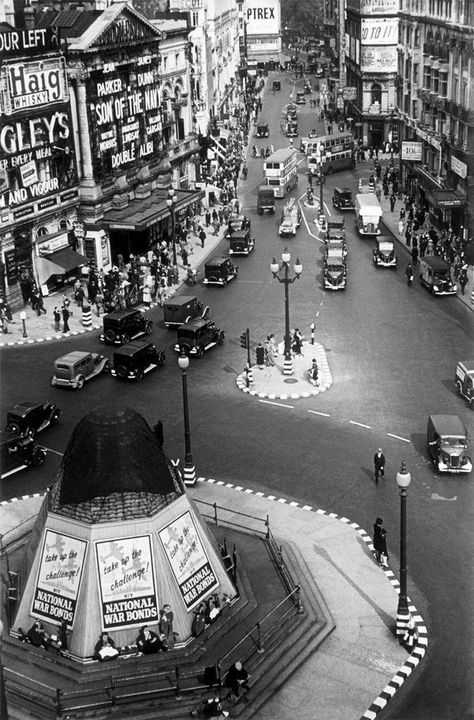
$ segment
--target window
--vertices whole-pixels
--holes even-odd
[[[414,35],[414,46],[415,48],[419,48],[420,46],[420,30],[419,28],[415,28]]]
[[[430,90],[431,88],[431,68],[428,66],[424,66],[424,72],[423,85],[424,89]]]
[[[371,102],[372,104],[376,102],[380,103],[381,105],[382,94],[382,90],[380,85],[376,83],[374,83],[371,88]]]
[[[446,98],[447,96],[448,80],[448,76],[447,72],[440,72],[439,75],[439,93],[440,97]]]
[[[41,226],[37,229],[36,233],[37,237],[41,237],[46,235],[48,234],[48,230],[47,227],[43,226]]]
[[[415,63],[413,66],[413,83],[418,84],[419,80],[419,64]]]
[[[438,93],[439,89],[439,71],[436,69],[432,69],[432,82],[431,91],[435,93]]]
[[[60,220],[59,224],[59,228],[62,229],[68,230],[69,229],[69,225],[67,219],[64,218]]]

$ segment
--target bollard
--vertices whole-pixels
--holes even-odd
[[[311,341],[311,345],[314,345],[315,335],[315,324],[313,323],[312,322],[310,327],[311,331],[311,335],[310,333]]]
[[[20,312],[20,317],[22,324],[22,334],[23,338],[27,338],[28,336],[26,326],[26,314],[25,310]]]
[[[362,179],[360,177],[358,184],[358,188],[360,192],[362,188]]]
[[[82,318],[81,322],[83,327],[92,327],[92,316],[91,307],[88,305],[83,305],[82,308]]]

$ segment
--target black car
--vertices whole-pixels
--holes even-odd
[[[1,478],[4,479],[24,469],[40,465],[44,460],[46,456],[46,450],[35,443],[30,435],[13,435],[9,432],[0,434],[1,475]]]
[[[177,331],[177,341],[174,348],[178,353],[184,350],[186,354],[200,358],[205,354],[203,353],[216,345],[222,345],[225,339],[225,335],[224,331],[219,329],[213,321],[196,318],[180,326]]]
[[[234,232],[242,231],[248,228],[250,231],[251,224],[251,220],[244,215],[232,213],[228,218],[227,225],[226,238],[230,238]]]
[[[349,210],[354,210],[354,202],[351,190],[346,187],[335,187],[333,194],[332,203],[334,207],[342,211]]]
[[[142,335],[147,335],[151,334],[153,327],[153,321],[139,310],[131,310],[124,310],[114,311],[104,316],[103,321],[103,331],[100,336],[100,340],[108,344],[125,344]]]
[[[256,137],[259,138],[269,137],[269,127],[267,123],[262,123],[264,124],[258,124],[257,126],[256,133]]]
[[[165,351],[158,351],[154,343],[144,340],[139,340],[128,344],[113,353],[113,366],[111,370],[112,375],[120,379],[130,379],[138,381],[142,380],[145,374],[165,364]]]
[[[6,431],[16,435],[33,437],[38,433],[45,429],[49,426],[58,422],[62,411],[53,403],[45,401],[42,403],[22,402],[15,405],[7,412],[7,418]]]
[[[234,266],[228,258],[224,257],[215,257],[205,263],[205,276],[203,280],[203,285],[214,284],[224,286],[233,279],[237,277],[238,272],[238,268]]]

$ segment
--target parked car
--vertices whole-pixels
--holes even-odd
[[[269,137],[269,127],[267,123],[260,123],[262,124],[257,124],[256,135],[257,138],[260,138]]]
[[[165,352],[158,350],[153,342],[144,339],[129,343],[113,353],[113,365],[111,371],[112,375],[120,379],[132,379],[140,382],[146,374],[165,364]]]
[[[153,323],[151,319],[137,309],[123,310],[114,311],[105,315],[103,319],[103,331],[100,336],[100,340],[108,344],[126,344],[131,340],[145,334],[147,335],[151,334],[153,327]]]
[[[85,382],[103,373],[107,375],[110,371],[110,362],[108,358],[98,353],[93,353],[82,351],[73,351],[56,359],[54,363],[54,373],[51,382],[52,386],[69,387],[75,389],[80,389],[84,386]]]
[[[461,419],[454,415],[431,415],[428,420],[427,435],[427,445],[429,454],[438,472],[457,473],[471,472],[472,468],[471,458],[467,454],[467,431]]]
[[[250,231],[249,228],[233,233],[230,239],[229,255],[249,255],[255,246],[255,239],[250,237]]]
[[[237,277],[238,268],[234,266],[228,258],[222,257],[214,257],[205,264],[205,276],[203,281],[204,285],[213,284],[224,286],[233,279]]]
[[[352,195],[352,193],[350,189],[346,187],[335,187],[333,193],[332,202],[333,206],[341,211],[347,211],[355,209],[354,201]]]
[[[46,401],[42,403],[25,402],[16,404],[7,411],[7,418],[6,431],[20,436],[28,435],[33,438],[37,433],[58,422],[62,411],[53,403]]]
[[[225,335],[224,331],[217,327],[214,321],[199,319],[195,319],[180,326],[177,331],[177,341],[174,348],[178,353],[184,350],[187,355],[201,358],[207,350],[217,345],[222,345],[224,341]]]
[[[466,361],[460,361],[457,363],[455,375],[455,385],[460,395],[465,398],[471,407],[474,400],[474,360],[470,360]]]
[[[187,321],[196,317],[207,317],[209,310],[209,306],[204,307],[203,303],[196,296],[175,296],[165,302],[163,307],[164,313],[164,323],[167,328],[176,327]]]
[[[232,213],[229,217],[228,221],[226,234],[226,238],[230,238],[234,232],[237,232],[251,227],[251,220],[244,215]]]
[[[450,264],[441,258],[436,256],[425,256],[419,261],[420,273],[420,283],[430,290],[433,295],[440,295],[455,294],[458,288],[451,278]]]
[[[388,267],[397,269],[397,258],[395,254],[394,243],[387,237],[381,236],[376,239],[376,244],[373,250],[373,258],[374,264],[378,267]]]
[[[0,438],[1,479],[4,479],[26,468],[39,466],[46,459],[46,450],[36,444],[30,435],[15,435],[9,432],[8,433],[2,432]]]

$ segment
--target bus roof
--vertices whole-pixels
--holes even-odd
[[[265,161],[267,163],[283,162],[289,158],[289,157],[296,156],[296,150],[293,148],[282,148],[277,150],[268,157]]]
[[[364,193],[356,195],[356,202],[361,206],[368,207],[381,208],[380,204],[375,194],[373,193]]]

